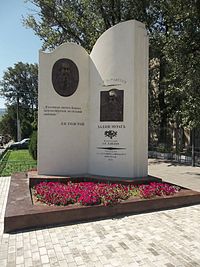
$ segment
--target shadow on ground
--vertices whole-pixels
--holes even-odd
[[[188,163],[182,163],[171,160],[157,159],[151,159],[150,157],[149,161],[150,160],[148,164],[149,165],[156,165],[165,163],[168,164],[168,167],[175,166],[192,166]]]

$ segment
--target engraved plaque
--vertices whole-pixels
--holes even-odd
[[[108,91],[101,91],[100,94],[100,121],[123,121],[123,106],[124,92],[123,90],[119,90],[114,88]]]
[[[79,73],[78,69],[76,65],[72,60],[64,58],[62,58],[55,62],[52,69],[52,83],[55,90],[58,94],[64,97],[67,97],[73,95],[77,89],[79,81]]]

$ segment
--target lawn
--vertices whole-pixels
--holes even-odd
[[[6,153],[3,158],[0,162],[0,176],[9,176],[13,173],[17,172],[26,171],[30,169],[36,168],[37,162],[32,158],[27,149],[22,149],[24,150],[12,150],[14,151],[8,150]]]
[[[28,161],[26,160],[31,161],[29,160],[33,161],[33,159],[30,154],[28,150],[27,149],[24,149],[20,150],[16,150],[10,151],[8,159],[8,161]]]

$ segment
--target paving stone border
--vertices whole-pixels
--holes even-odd
[[[161,197],[153,199],[140,199],[128,200],[111,207],[99,206],[74,206],[58,207],[38,205],[33,205],[30,192],[30,184],[37,182],[37,178],[34,174],[32,178],[25,173],[17,173],[12,176],[10,186],[4,220],[4,232],[11,232],[33,228],[39,228],[47,226],[63,225],[75,223],[82,221],[94,220],[132,214],[137,214],[147,212],[176,208],[200,203],[200,193],[186,188],[184,188],[174,196]],[[135,183],[138,181],[136,180],[129,181],[131,179],[123,181],[127,183]],[[156,177],[149,177],[153,180],[157,180]],[[91,178],[96,180],[96,177]],[[46,180],[48,178],[42,177]],[[61,179],[67,179],[62,177]],[[83,179],[89,179],[88,177]]]

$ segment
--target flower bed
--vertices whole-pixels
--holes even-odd
[[[121,201],[135,197],[142,198],[153,198],[159,196],[167,196],[176,194],[180,189],[179,187],[165,183],[152,182],[148,184],[136,185],[125,185],[118,183],[112,183],[78,182],[71,182],[66,183],[56,182],[41,182],[33,187],[34,196],[37,201],[44,203],[48,205],[58,205],[65,206],[71,204],[76,204],[85,206],[92,205],[98,205],[111,206],[116,204]]]
[[[4,220],[4,232],[10,232],[33,228],[50,227],[53,225],[63,225],[72,224],[77,222],[107,218],[112,218],[119,216],[138,214],[168,209],[172,209],[190,205],[200,204],[200,192],[193,191],[184,187],[180,189],[174,185],[163,183],[156,178],[158,183],[153,184],[149,180],[153,178],[148,176],[148,179],[138,179],[135,190],[133,186],[137,181],[122,181],[104,180],[100,178],[84,177],[73,178],[65,177],[51,177],[36,175],[32,172],[30,173],[17,173],[12,175]],[[57,201],[58,206],[51,202],[46,204],[45,203],[45,193],[42,197],[38,192],[39,202],[36,193],[36,188],[40,188],[42,195],[42,191],[46,192],[54,186],[55,186],[54,182],[61,182],[61,188],[69,183],[71,180],[71,187],[80,187],[79,182],[95,182],[96,185],[102,181],[101,188],[103,183],[114,187],[113,182],[121,187],[122,184],[129,187],[129,189],[133,194],[125,200],[119,199],[115,202],[109,202],[108,204],[99,198],[103,202],[90,203],[78,202],[79,197],[74,204],[66,201],[64,205],[61,202]],[[52,196],[56,201],[58,192],[56,191]],[[50,187],[47,181],[51,182]],[[156,194],[152,193],[156,190]],[[137,185],[141,182],[142,185]],[[52,198],[49,193],[49,198]],[[117,206],[113,204],[118,203]],[[108,207],[103,205],[110,205]],[[34,197],[34,191],[36,195]],[[32,192],[30,193],[30,188]]]

